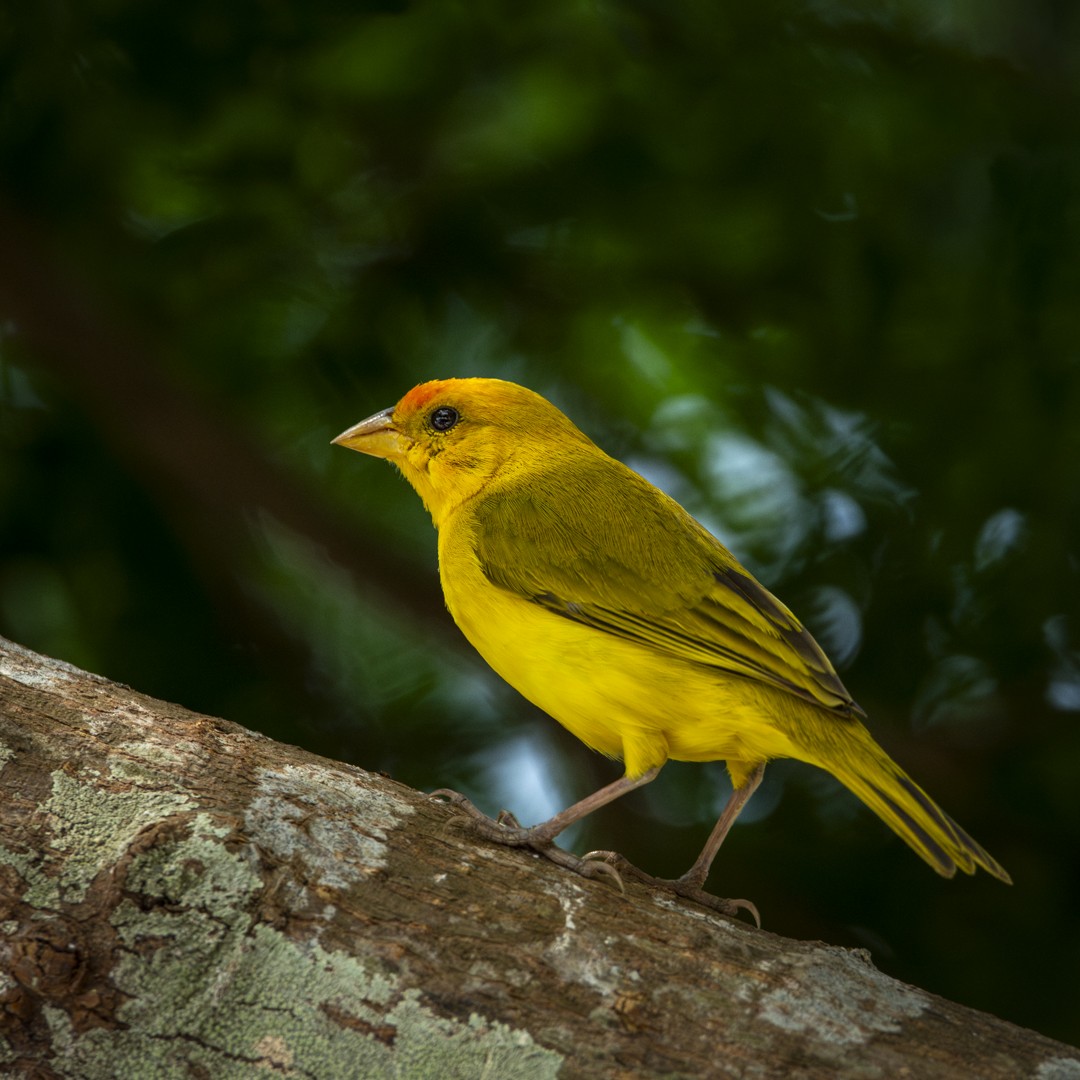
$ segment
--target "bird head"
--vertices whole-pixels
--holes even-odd
[[[495,379],[471,378],[429,381],[412,389],[394,406],[370,416],[333,439],[333,443],[393,462],[417,491],[438,526],[452,510],[496,480],[507,480],[530,468],[543,467],[543,462],[574,444],[592,444],[557,408],[539,395],[517,384]]]

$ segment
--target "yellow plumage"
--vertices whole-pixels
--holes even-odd
[[[439,531],[439,566],[446,602],[460,629],[496,672],[590,747],[624,761],[626,777],[532,830],[516,830],[510,842],[543,844],[571,822],[652,777],[666,760],[726,761],[737,795],[687,879],[699,887],[728,828],[770,759],[791,757],[826,769],[852,790],[941,875],[981,868],[1008,882],[1006,871],[931,801],[875,743],[830,662],[800,622],[674,501],[597,447],[554,406],[529,390],[495,379],[431,381],[414,389],[395,406],[353,427],[334,442],[393,461],[421,496]]]

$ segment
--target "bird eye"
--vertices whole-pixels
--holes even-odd
[[[458,411],[451,406],[442,406],[437,408],[430,414],[429,421],[432,428],[439,432],[446,432],[456,425],[460,418]]]

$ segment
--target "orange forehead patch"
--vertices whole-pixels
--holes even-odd
[[[446,385],[446,380],[434,380],[416,386],[403,397],[399,403],[399,408],[408,411],[421,409],[444,389]]]

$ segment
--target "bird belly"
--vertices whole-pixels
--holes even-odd
[[[791,756],[791,744],[770,719],[769,691],[744,678],[688,662],[564,617],[491,584],[473,560],[466,568],[458,561],[449,575],[442,559],[443,585],[448,607],[460,629],[489,665],[507,682],[591,748],[624,761],[627,775],[636,777],[669,759],[692,761],[730,760],[755,764],[778,756]]]

